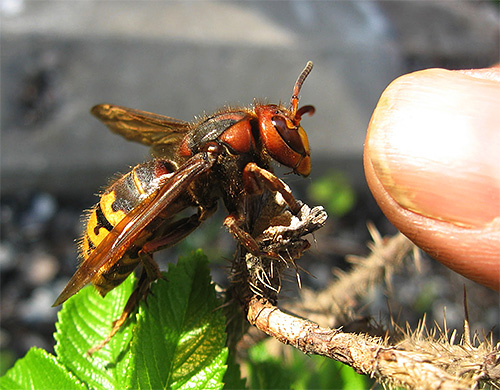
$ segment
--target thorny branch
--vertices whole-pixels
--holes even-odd
[[[255,223],[270,227],[263,231],[259,229],[258,241],[260,245],[282,255],[282,261],[271,269],[274,260],[252,256],[240,247],[235,258],[233,273],[235,292],[246,311],[249,323],[265,333],[308,354],[317,354],[339,361],[352,367],[359,373],[375,378],[382,383],[416,389],[476,389],[481,383],[500,388],[500,345],[494,346],[492,340],[480,341],[476,334],[471,342],[466,318],[465,327],[466,331],[460,343],[454,344],[455,332],[448,338],[448,331],[434,330],[428,331],[424,323],[415,331],[407,330],[400,342],[391,344],[389,337],[375,337],[368,334],[342,332],[341,328],[334,329],[320,326],[314,322],[285,313],[276,306],[281,272],[289,264],[295,265],[294,259],[298,258],[307,247],[304,236],[324,225],[326,217],[321,207],[310,209],[304,204],[300,214],[276,223],[269,223],[276,216],[290,213],[282,207],[271,208],[271,212],[259,215]],[[371,255],[365,259],[358,259],[352,271],[343,275],[328,291],[331,300],[338,295],[336,305],[346,305],[349,299],[357,299],[351,295],[355,284],[371,285],[389,276],[413,246],[401,235],[385,240],[372,228],[373,243]],[[278,204],[278,200],[268,199],[266,205]]]
[[[410,350],[403,345],[390,346],[385,340],[364,334],[344,333],[339,329],[321,327],[315,323],[283,312],[263,298],[253,297],[249,303],[247,318],[250,323],[262,331],[285,344],[289,344],[305,353],[321,355],[339,361],[352,367],[359,373],[373,377],[382,382],[405,386],[409,388],[420,389],[467,389],[476,388],[478,380],[489,381],[491,385],[499,384],[500,353],[498,349],[491,348],[491,352],[484,354],[486,349],[463,345],[458,347],[463,350],[469,347],[469,354],[475,354],[484,361],[475,367],[475,372],[462,377],[448,373],[446,369],[456,357],[452,354],[448,354],[448,362],[442,361],[437,363],[436,359],[444,349],[435,344],[434,353],[428,350],[415,348],[415,344],[409,343]]]

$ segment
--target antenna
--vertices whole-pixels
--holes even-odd
[[[305,67],[297,79],[293,91],[290,104],[290,109],[292,113],[292,118],[294,118],[297,112],[298,103],[299,99],[298,96],[303,83],[311,71],[313,67],[313,63],[312,61],[308,61]]]

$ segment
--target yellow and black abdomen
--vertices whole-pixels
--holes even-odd
[[[81,256],[84,262],[99,245],[114,227],[125,218],[128,214],[151,194],[159,189],[159,178],[175,171],[175,167],[170,161],[157,159],[136,166],[128,173],[122,176],[107,188],[102,194],[99,201],[89,212],[86,223],[86,227],[79,247]],[[134,243],[128,248],[120,260],[114,263],[111,267],[103,266],[91,280],[94,285],[102,296],[124,281],[132,271],[136,268],[140,261],[138,253],[144,243],[151,234],[149,230],[144,230]]]

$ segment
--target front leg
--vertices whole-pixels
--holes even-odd
[[[302,206],[301,202],[295,199],[288,185],[281,180],[269,171],[260,167],[254,163],[248,163],[243,170],[243,180],[245,189],[249,195],[260,194],[266,189],[272,192],[279,192],[289,207],[292,213],[296,216],[300,211]]]
[[[266,189],[272,192],[276,192],[280,193],[282,197],[294,215],[298,215],[302,209],[303,203],[295,199],[289,187],[281,180],[269,171],[260,167],[254,163],[248,163],[243,170],[243,181],[245,190],[248,195],[258,195],[263,193]],[[259,245],[250,233],[246,232],[241,226],[245,220],[245,216],[238,213],[232,213],[224,219],[224,224],[232,235],[254,256],[260,256],[264,254],[261,250]],[[279,258],[279,255],[273,252],[265,252],[265,256]]]

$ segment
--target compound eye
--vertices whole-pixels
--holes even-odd
[[[280,116],[273,116],[271,120],[276,129],[282,138],[291,149],[300,154],[303,155],[306,153],[303,142],[299,134],[297,127],[288,127],[287,121],[284,117]]]

